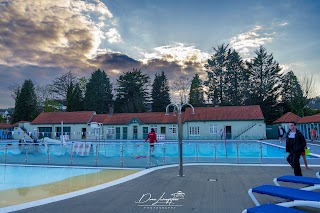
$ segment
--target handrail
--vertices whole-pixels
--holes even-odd
[[[166,142],[156,143],[154,154],[150,153],[149,143],[130,143],[82,142],[85,145],[91,144],[85,148],[76,148],[75,143],[59,144],[47,144],[47,146],[36,144],[20,144],[6,145],[5,148],[0,150],[0,163],[11,164],[29,164],[58,165],[72,166],[83,165],[90,166],[139,167],[147,168],[159,165],[164,165],[177,163],[178,155],[178,147],[177,142]],[[263,143],[259,141],[199,141],[201,142],[184,141],[184,153],[183,157],[189,162],[220,162],[245,163],[248,161],[258,163],[262,163],[265,151]],[[284,154],[280,154],[279,158],[283,159],[285,164]],[[285,150],[281,150],[277,147],[279,151],[285,153]],[[78,145],[82,143],[77,141]],[[84,153],[83,149],[87,149]]]

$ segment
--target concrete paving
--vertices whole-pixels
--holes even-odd
[[[123,213],[127,212],[134,213],[153,213],[164,212],[185,213],[194,212],[205,213],[209,212],[220,213],[228,213],[239,212],[254,205],[247,192],[250,188],[264,184],[273,184],[273,178],[283,175],[292,175],[294,171],[288,166],[268,166],[258,165],[254,166],[246,165],[190,165],[184,167],[184,177],[177,176],[178,172],[178,167],[164,168],[157,170],[140,177],[121,184],[83,195],[57,202],[18,211],[20,213],[57,213],[70,213],[68,212],[83,213],[92,212]],[[276,198],[264,195],[258,195],[257,198],[262,203],[276,203],[282,200]],[[308,176],[315,177],[315,173],[320,170],[320,167],[312,167],[313,171],[303,169],[303,175]],[[304,207],[299,209],[308,212],[319,212],[319,209]],[[283,185],[294,187],[300,187],[298,185],[288,183]],[[163,198],[162,203],[158,202],[159,198]],[[170,200],[175,196],[176,200]]]

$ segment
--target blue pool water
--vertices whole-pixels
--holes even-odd
[[[82,175],[99,172],[101,169],[90,168],[86,169],[80,168],[65,168],[43,167],[34,167],[16,166],[12,166],[6,165],[8,166],[0,166],[0,190],[4,190],[8,189],[17,188],[27,187],[45,184],[63,180],[70,177]]]
[[[206,157],[210,156],[223,157],[279,157],[281,158],[285,156],[285,150],[282,148],[254,142],[242,142],[238,143],[232,142],[198,143],[188,142],[183,144],[183,156],[188,157]],[[98,154],[99,156],[118,157],[122,155],[126,157],[145,156],[149,156],[149,147],[147,143],[128,143],[110,142],[108,143],[92,143],[91,148],[85,156],[94,156]],[[16,145],[8,146],[6,150],[3,146],[0,150],[0,159],[7,151],[7,156],[17,157],[21,156],[24,157],[27,151],[28,157],[42,157],[48,153],[53,157],[58,157],[68,155],[72,155],[76,156],[80,154],[74,151],[73,143],[67,145],[52,145],[48,148],[44,146],[20,146]],[[170,157],[178,156],[178,147],[177,143],[163,143],[155,145],[154,154],[155,157],[169,156]]]

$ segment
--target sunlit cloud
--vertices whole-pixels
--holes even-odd
[[[245,59],[250,57],[250,56],[254,49],[257,49],[259,46],[264,45],[273,41],[274,37],[277,34],[274,32],[270,33],[264,32],[263,26],[258,25],[248,32],[242,33],[230,39],[230,46],[240,53]]]
[[[109,43],[118,43],[122,41],[121,36],[117,30],[118,29],[112,28],[107,32],[106,31],[106,35],[108,39]]]
[[[44,0],[40,1],[34,0],[10,0],[5,4],[0,4],[0,50],[0,64],[10,66],[25,65],[42,66],[47,67],[56,66],[60,67],[75,66],[90,66],[88,59],[92,58],[98,51],[103,39],[105,39],[106,32],[114,32],[107,38],[117,42],[121,36],[118,32],[110,29],[115,29],[113,15],[104,3],[99,0],[84,1],[76,0]]]
[[[198,49],[194,46],[186,46],[185,44],[181,43],[177,43],[173,45],[170,45],[162,46],[154,48],[155,51],[151,53],[144,53],[144,58],[142,61],[147,64],[149,60],[154,59],[163,59],[169,62],[177,62],[180,66],[185,67],[186,67],[186,63],[190,62],[195,63],[201,63],[206,62],[209,57],[209,54]]]

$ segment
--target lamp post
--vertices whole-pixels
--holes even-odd
[[[166,110],[166,114],[164,115],[169,115],[169,107],[172,106],[177,110],[178,114],[178,141],[179,159],[179,176],[182,177],[183,175],[183,166],[182,149],[182,133],[183,129],[182,126],[181,111],[183,107],[184,106],[188,105],[189,106],[192,108],[192,114],[195,114],[194,109],[194,107],[190,104],[189,103],[181,104],[177,103],[179,104],[171,104],[167,105]]]

